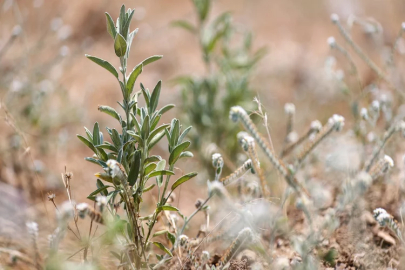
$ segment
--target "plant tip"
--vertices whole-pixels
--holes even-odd
[[[333,23],[337,23],[339,20],[339,16],[338,15],[334,13],[335,14],[331,14],[330,18]]]
[[[287,115],[291,115],[295,114],[295,105],[292,103],[286,103],[284,106],[284,110]]]
[[[327,42],[331,48],[334,48],[336,45],[336,41],[334,37],[332,36],[328,38],[327,41]]]

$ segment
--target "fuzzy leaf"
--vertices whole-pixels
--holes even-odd
[[[106,190],[110,187],[112,186],[106,185],[104,186],[103,186],[99,188],[91,193],[89,195],[87,198],[93,200],[95,199],[95,195],[96,195]]]
[[[187,181],[191,179],[197,175],[196,171],[191,173],[187,174],[183,176],[176,180],[174,184],[172,185],[171,190],[174,190],[175,189],[182,184]]]
[[[139,151],[135,151],[133,162],[132,162],[128,177],[128,181],[130,186],[133,186],[137,180],[140,169],[141,157],[141,151],[137,150]]]
[[[143,193],[144,193],[151,190],[156,184],[153,184],[143,189]]]
[[[144,145],[144,142],[142,138],[140,138],[142,137],[132,131],[127,131],[127,133],[131,136],[142,146]]]
[[[153,242],[153,244],[166,253],[171,257],[173,257],[173,256],[169,249],[168,249],[162,244],[158,242]]]
[[[117,32],[115,27],[114,22],[111,17],[109,13],[106,12],[105,15],[106,15],[107,29],[108,33],[112,36],[113,39],[115,39]]]
[[[118,32],[115,38],[114,47],[115,52],[118,57],[122,57],[125,55],[127,48],[127,44],[123,36],[119,33]]]
[[[173,206],[168,205],[164,205],[164,206],[157,207],[159,208],[157,209],[159,212],[164,210],[165,211],[179,211],[179,209]]]
[[[173,165],[178,159],[181,153],[190,146],[190,141],[185,141],[187,142],[184,142],[175,147],[171,153],[169,159],[169,165]]]
[[[148,177],[149,178],[157,176],[170,175],[174,175],[175,173],[171,171],[167,170],[158,170],[160,171],[155,171],[149,174]]]
[[[173,104],[169,104],[163,107],[159,110],[158,114],[162,115],[166,112],[175,107],[175,105]]]
[[[148,115],[144,118],[141,130],[141,136],[143,140],[144,140],[148,139],[150,131],[149,115]]]
[[[148,149],[152,149],[154,145],[160,141],[164,136],[165,135],[165,131],[163,131],[159,133],[152,138],[148,145]]]
[[[102,106],[98,106],[98,110],[101,112],[103,112],[113,117],[120,122],[121,122],[121,118],[117,111],[111,107],[107,106],[100,105]]]
[[[152,164],[147,165],[145,169],[144,170],[144,175],[148,175],[150,173],[155,169],[157,165],[154,163],[150,163]]]
[[[164,56],[162,55],[156,55],[149,57],[142,61],[143,66],[145,66],[162,58]]]
[[[90,55],[84,55],[89,59],[107,70],[112,74],[118,79],[118,73],[116,69],[107,61]]]
[[[87,146],[96,154],[97,154],[97,151],[95,147],[92,142],[91,142],[87,139],[80,135],[77,135],[78,138]]]
[[[143,65],[141,64],[139,64],[133,69],[127,80],[127,84],[126,89],[128,96],[132,94],[133,90],[137,77],[141,74],[143,69]]]
[[[160,126],[152,131],[149,136],[148,141],[149,142],[153,140],[155,136],[157,136],[160,132],[164,131],[165,128],[169,126],[169,124],[164,124]]]
[[[179,27],[184,29],[192,33],[196,33],[197,30],[196,29],[190,22],[182,20],[178,20],[171,23],[171,25],[175,27]]]
[[[162,231],[155,232],[152,237],[154,237],[162,235],[168,233],[168,231],[166,230],[160,230]]]
[[[149,114],[152,114],[156,109],[158,104],[161,88],[161,81],[159,81],[155,87],[152,93],[149,106]]]
[[[156,168],[157,172],[162,171],[165,169],[166,165],[166,160],[163,159],[157,163],[157,167]],[[163,182],[163,175],[161,175],[159,174],[156,178],[157,183],[159,187],[161,187]],[[148,177],[154,177],[152,176],[151,176],[153,173]]]
[[[99,127],[99,126],[98,122],[95,122],[93,129],[93,143],[94,145],[98,145],[100,144]]]

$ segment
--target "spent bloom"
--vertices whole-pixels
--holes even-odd
[[[295,105],[292,103],[286,103],[284,106],[284,110],[287,115],[291,115],[295,114]]]
[[[336,14],[331,14],[330,18],[333,23],[337,23],[339,20],[339,16]]]
[[[328,38],[327,41],[328,45],[332,48],[334,48],[336,45],[336,39],[332,36]]]
[[[386,210],[382,208],[378,208],[376,209],[375,209],[373,213],[374,213],[374,217],[377,222],[378,222],[380,226],[385,226],[392,220],[392,216],[389,214],[388,214]]]

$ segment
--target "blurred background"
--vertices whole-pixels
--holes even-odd
[[[184,162],[184,168],[195,167],[200,173],[199,177],[182,188],[177,197],[183,213],[187,215],[193,211],[195,199],[206,195],[206,181],[213,175],[206,163],[207,148],[212,147],[228,152],[228,158],[236,163],[237,158],[232,151],[232,145],[225,146],[228,130],[215,131],[215,121],[228,121],[227,104],[208,99],[197,105],[191,102],[204,89],[187,79],[208,78],[224,66],[207,63],[207,57],[202,51],[198,27],[198,17],[191,1],[183,0],[162,1],[154,0],[131,1],[91,0],[84,1],[0,0],[0,235],[9,235],[23,226],[28,219],[43,220],[44,231],[52,222],[55,209],[46,199],[47,192],[56,193],[56,203],[67,199],[60,174],[66,170],[73,173],[71,187],[74,200],[81,202],[94,190],[97,166],[83,160],[90,152],[75,136],[84,133],[83,126],[91,127],[96,120],[102,128],[115,126],[110,117],[98,112],[97,105],[107,105],[117,108],[116,100],[120,100],[121,94],[113,77],[84,57],[84,53],[99,56],[119,67],[119,62],[113,52],[113,42],[107,33],[104,12],[109,12],[115,19],[122,4],[135,9],[132,29],[140,28],[132,44],[130,67],[151,55],[163,54],[163,59],[147,67],[138,80],[151,89],[159,79],[163,81],[161,104],[175,103],[177,107],[167,115],[166,123],[172,117],[177,117],[194,126],[195,160]],[[260,0],[212,0],[206,26],[224,12],[229,11],[233,19],[229,20],[235,33],[242,33],[242,38],[231,41],[229,45],[243,43],[246,51],[234,53],[246,65],[241,68],[250,75],[236,86],[229,86],[242,78],[237,72],[240,67],[229,65],[224,72],[226,79],[219,82],[218,96],[223,97],[228,88],[237,87],[244,100],[232,99],[228,103],[243,102],[252,111],[258,109],[253,97],[259,99],[268,116],[267,120],[275,149],[281,151],[285,136],[286,117],[283,104],[291,102],[296,106],[296,130],[305,130],[311,121],[317,119],[324,122],[334,113],[350,116],[350,91],[354,91],[356,78],[347,72],[351,66],[342,55],[331,50],[327,42],[328,37],[335,36],[336,40],[345,46],[336,26],[331,23],[330,14],[336,13],[358,43],[376,63],[382,64],[400,30],[405,12],[405,2],[400,0],[384,1],[377,0],[337,1],[303,0],[299,1],[283,0],[270,1]],[[353,56],[363,85],[369,85],[376,79],[375,75],[357,56]],[[224,55],[223,49],[213,49],[211,60]],[[398,43],[398,52],[405,52],[405,45],[402,41]],[[166,143],[162,142],[160,155],[166,155]],[[197,27],[192,29],[178,20],[186,21]],[[195,107],[203,107],[205,111],[196,111]],[[209,116],[212,110],[217,110],[218,114]],[[223,59],[232,59],[232,53]],[[247,66],[245,59],[253,60]],[[230,69],[233,76],[226,77]],[[348,127],[351,120],[347,118]]]

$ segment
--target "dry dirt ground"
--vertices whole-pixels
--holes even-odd
[[[140,31],[133,44],[133,55],[129,65],[134,65],[152,54],[163,54],[164,58],[145,69],[139,80],[151,88],[159,78],[163,80],[162,103],[180,103],[180,95],[170,80],[181,74],[202,74],[204,70],[195,38],[181,30],[170,27],[170,22],[180,19],[195,21],[194,13],[190,1],[183,0],[161,1],[156,0],[124,1],[93,0],[81,1],[37,1],[0,0],[0,48],[6,45],[14,26],[18,24],[22,26],[22,34],[0,59],[0,97],[2,101],[0,129],[0,226],[1,244],[18,247],[20,252],[25,253],[27,248],[20,247],[27,237],[24,232],[26,220],[34,219],[40,223],[40,245],[46,246],[46,235],[54,229],[55,208],[44,199],[46,191],[56,192],[56,202],[61,203],[67,199],[59,176],[65,167],[75,175],[71,186],[74,199],[79,202],[85,201],[88,193],[94,189],[96,166],[82,160],[89,152],[76,138],[76,134],[84,133],[83,126],[90,126],[97,120],[101,126],[114,126],[110,119],[97,111],[97,105],[112,105],[120,94],[114,80],[84,57],[85,53],[106,58],[115,65],[119,64],[113,55],[112,42],[105,30],[105,18],[103,14],[107,10],[115,19],[122,3],[136,9],[133,27],[139,27]],[[363,18],[372,17],[380,23],[384,29],[380,42],[370,43],[366,35],[360,31],[352,33],[370,55],[376,55],[384,45],[392,43],[405,14],[405,2],[397,0],[387,2],[375,0],[351,1],[287,0],[219,0],[213,4],[213,16],[229,9],[240,27],[252,30],[255,34],[254,47],[267,46],[269,51],[256,70],[253,84],[268,112],[275,147],[283,141],[284,121],[281,115],[285,102],[295,102],[298,111],[305,112],[297,115],[297,129],[303,129],[308,122],[317,118],[325,119],[334,112],[349,115],[346,103],[324,84],[319,75],[330,50],[325,41],[331,35],[338,36],[338,30],[329,22],[330,13],[338,13],[343,21],[353,14]],[[396,267],[401,250],[396,246],[388,244],[378,235],[370,211],[374,207],[383,205],[394,212],[398,209],[399,200],[381,202],[384,193],[391,194],[383,184],[368,193],[365,210],[359,213],[361,224],[352,224],[346,216],[340,216],[342,225],[336,232],[331,242],[325,243],[324,250],[335,245],[339,252],[337,262],[341,264],[341,269],[354,269],[359,264],[369,270],[368,264],[386,266],[390,264]],[[19,80],[36,92],[38,85],[46,79],[52,82],[52,89],[47,94],[50,100],[40,113],[37,122],[27,122],[20,110],[17,96]],[[194,209],[195,198],[206,196],[205,179],[199,179],[184,186],[177,198],[177,204],[185,215],[189,215]],[[295,256],[288,242],[277,239],[273,248],[276,253],[291,258]],[[21,142],[29,151],[13,152],[13,135],[17,131],[23,134],[27,143]],[[351,233],[350,226],[358,226],[364,234],[355,236],[366,240],[363,249],[354,248],[357,240]],[[231,269],[249,269],[253,262],[241,257],[231,263]],[[293,227],[299,229],[303,217],[292,210],[288,213]],[[373,81],[373,74],[357,59],[364,82]],[[55,64],[50,64],[63,46],[68,46],[69,54]],[[57,24],[61,18],[64,29],[54,32],[50,29],[52,23]],[[32,172],[33,162],[42,168],[37,174]],[[181,164],[185,167],[198,167],[195,161]],[[174,117],[180,110],[171,113],[168,117]],[[385,236],[389,240],[389,232],[385,230]],[[162,145],[161,154],[165,151]]]

